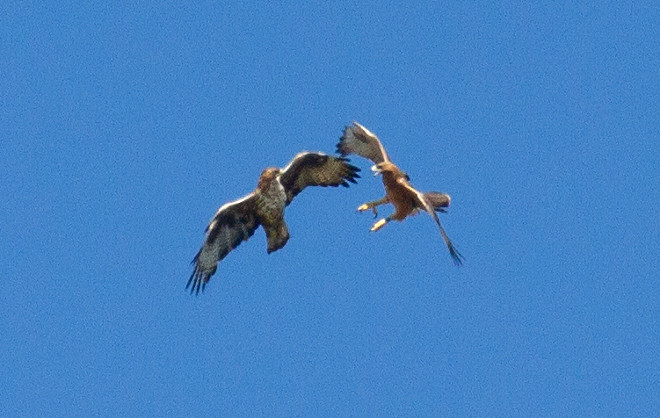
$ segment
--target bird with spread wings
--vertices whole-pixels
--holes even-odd
[[[445,231],[435,211],[445,212],[451,201],[449,194],[434,192],[423,193],[417,190],[410,184],[408,175],[392,163],[385,149],[377,136],[355,121],[352,126],[346,126],[337,146],[338,153],[343,156],[355,154],[371,160],[374,164],[371,169],[376,175],[381,174],[386,194],[382,199],[362,204],[358,207],[358,211],[372,210],[376,217],[378,216],[377,207],[390,202],[395,208],[394,214],[379,220],[372,226],[371,231],[376,231],[380,229],[392,220],[402,221],[409,216],[424,210],[432,217],[439,227],[442,236],[456,265],[462,265],[463,257],[454,246]]]
[[[216,272],[218,262],[225,258],[229,252],[251,237],[261,224],[266,234],[267,242],[267,254],[283,248],[289,238],[289,232],[284,219],[284,210],[300,192],[308,186],[336,187],[340,185],[348,188],[348,182],[356,183],[360,169],[348,163],[347,158],[330,156],[319,152],[301,152],[283,169],[273,167],[264,169],[259,178],[256,189],[251,193],[239,199],[221,206],[208,224],[203,245],[193,260],[194,268],[186,287],[197,293],[204,289],[211,276]]]

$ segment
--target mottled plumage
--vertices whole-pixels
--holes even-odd
[[[372,226],[371,231],[376,231],[392,220],[402,221],[409,216],[424,210],[432,217],[439,227],[440,231],[455,264],[461,265],[463,257],[456,249],[444,230],[435,211],[445,212],[451,201],[450,195],[436,192],[421,193],[410,184],[408,175],[391,162],[385,149],[377,136],[355,121],[352,126],[346,126],[340,141],[337,145],[337,151],[343,156],[351,154],[359,155],[374,162],[372,169],[376,174],[381,174],[386,196],[381,199],[363,204],[358,207],[358,211],[365,211],[371,209],[377,217],[377,206],[388,203],[394,206],[395,212],[391,215],[378,221]]]
[[[300,152],[284,169],[274,168],[266,168],[261,174],[256,188],[253,192],[238,200],[227,203],[219,208],[207,227],[205,239],[201,248],[193,260],[194,268],[186,287],[198,293],[204,290],[206,284],[217,269],[217,264],[232,250],[252,236],[257,228],[261,225],[266,233],[268,254],[283,247],[289,239],[289,232],[284,219],[284,208],[289,205],[295,196],[308,186],[340,186],[348,187],[348,182],[356,183],[359,169],[348,163],[345,158],[329,156],[319,152]]]

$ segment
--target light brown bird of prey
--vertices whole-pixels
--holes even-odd
[[[451,199],[448,194],[435,192],[423,193],[417,190],[410,184],[408,175],[391,162],[389,157],[378,137],[363,126],[354,121],[352,126],[346,126],[336,150],[343,156],[355,154],[371,160],[374,164],[371,169],[377,175],[381,173],[386,195],[381,199],[360,205],[357,210],[364,211],[371,209],[377,217],[377,206],[388,203],[394,205],[395,211],[391,216],[380,219],[372,226],[371,231],[377,231],[392,220],[402,221],[409,216],[424,210],[432,217],[439,227],[442,236],[456,265],[462,265],[463,257],[454,246],[446,233],[437,216],[436,211],[446,212],[445,208],[450,205]]]
[[[284,210],[298,193],[308,186],[340,186],[348,187],[348,182],[356,183],[358,168],[348,163],[346,158],[330,156],[319,152],[301,152],[284,168],[267,168],[261,173],[256,189],[251,193],[240,199],[225,204],[219,208],[207,227],[205,239],[201,248],[193,260],[194,268],[186,287],[197,293],[204,290],[206,284],[216,271],[218,262],[225,258],[229,252],[252,236],[257,228],[261,225],[265,231],[267,239],[267,253],[273,252],[283,247],[289,239],[289,232],[284,219]]]

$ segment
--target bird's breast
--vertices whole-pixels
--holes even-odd
[[[383,182],[386,194],[390,202],[395,208],[395,214],[391,216],[395,219],[404,219],[415,207],[414,198],[408,189],[397,181],[396,177],[390,173],[385,173],[389,175],[383,175]]]
[[[286,205],[286,194],[284,189],[278,181],[273,181],[265,188],[260,190],[257,200],[257,212],[263,224],[267,225],[271,225],[282,220],[284,208]]]

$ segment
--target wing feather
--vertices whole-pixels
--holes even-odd
[[[346,126],[337,146],[337,151],[340,155],[345,156],[351,154],[355,154],[371,160],[376,164],[386,161],[390,161],[386,151],[377,136],[363,126],[356,122],[353,122],[353,126]]]
[[[200,289],[204,290],[206,284],[217,269],[217,264],[232,250],[252,236],[259,225],[254,208],[256,196],[252,193],[240,199],[226,204],[220,207],[206,228],[206,235],[202,247],[192,261],[195,267],[185,288],[191,287],[191,293],[199,293]]]
[[[318,152],[301,152],[295,156],[291,162],[281,171],[280,182],[286,192],[287,198],[287,205],[292,201],[294,197],[302,191],[305,187],[310,186],[334,187],[341,186],[348,187],[348,182],[355,183],[360,169],[352,165],[344,158],[331,156]]]
[[[462,265],[464,258],[452,243],[445,231],[435,211],[434,202],[426,199],[424,194],[415,189],[410,183],[403,178],[401,178],[397,181],[414,195],[417,205],[425,210],[434,220],[439,227],[442,236],[449,250],[451,256],[455,264],[459,266]]]

